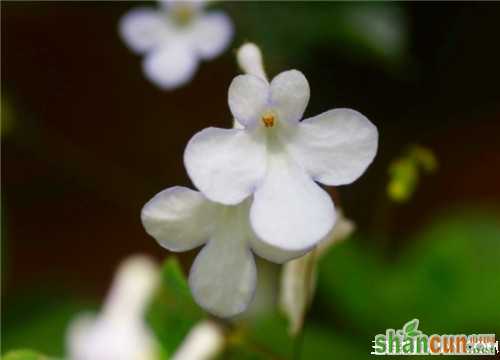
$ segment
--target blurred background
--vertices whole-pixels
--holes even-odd
[[[64,353],[64,334],[68,321],[80,310],[97,308],[107,290],[118,262],[130,253],[148,253],[161,262],[168,254],[143,231],[139,216],[142,205],[160,190],[175,185],[191,186],[182,163],[183,150],[191,135],[208,126],[231,126],[231,117],[227,104],[227,89],[233,77],[240,72],[234,58],[235,49],[246,40],[260,44],[269,76],[294,67],[307,75],[311,88],[311,100],[305,115],[312,116],[335,107],[351,107],[365,114],[380,129],[379,153],[367,173],[351,186],[334,189],[339,203],[358,228],[352,238],[332,249],[320,266],[318,289],[304,333],[303,358],[320,358],[331,354],[355,358],[369,357],[373,335],[417,317],[425,333],[500,333],[500,91],[499,4],[400,3],[224,2],[212,5],[227,12],[235,24],[236,34],[230,49],[212,62],[203,62],[190,84],[174,92],[161,91],[145,79],[140,68],[140,58],[129,51],[116,33],[120,17],[139,2],[2,2],[1,22],[2,260],[2,352],[26,346],[58,357]],[[393,164],[406,156],[416,144],[433,152],[438,165],[432,173],[410,171],[411,194],[399,200],[386,189],[394,178]],[[187,270],[196,251],[178,256]]]

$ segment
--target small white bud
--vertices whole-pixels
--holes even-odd
[[[288,262],[284,266],[282,271],[280,295],[280,306],[287,317],[289,321],[289,333],[294,336],[298,334],[302,328],[307,309],[311,303],[315,292],[317,276],[317,269],[318,263],[321,258],[333,245],[349,236],[354,230],[355,226],[352,221],[344,217],[340,209],[338,209],[338,218],[336,223],[332,230],[325,239],[318,244],[315,249],[303,256]]]
[[[237,60],[240,67],[246,74],[254,75],[267,81],[267,76],[264,69],[263,64],[262,54],[258,46],[252,43],[246,43],[240,47],[237,52]]]

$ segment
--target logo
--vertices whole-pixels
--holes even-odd
[[[499,346],[498,342],[495,338],[495,334],[474,334],[470,335],[458,334],[451,335],[447,334],[441,335],[436,334],[430,335],[425,334],[418,329],[419,319],[413,319],[405,324],[402,329],[397,330],[393,329],[387,329],[385,334],[378,334],[374,337],[372,354],[377,355],[437,355],[441,354],[446,355],[494,355],[499,353]]]

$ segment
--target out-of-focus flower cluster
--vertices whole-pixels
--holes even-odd
[[[227,15],[220,11],[203,11],[207,1],[199,0],[164,0],[159,2],[159,7],[155,9],[147,7],[133,9],[122,18],[119,29],[121,37],[133,52],[144,55],[142,66],[146,77],[162,89],[172,89],[182,86],[192,79],[201,60],[210,60],[216,57],[227,48],[233,36],[233,25]]]

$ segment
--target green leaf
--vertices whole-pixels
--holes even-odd
[[[271,359],[289,359],[292,357],[293,345],[293,340],[288,333],[288,327],[286,319],[278,313],[266,313],[246,321],[235,323],[238,329],[236,333],[229,337],[228,345],[220,359],[228,360]]]
[[[3,360],[49,360],[48,356],[43,355],[31,350],[27,350],[23,349],[24,350],[15,350],[11,351],[2,357]]]
[[[64,355],[66,333],[69,322],[81,312],[96,310],[96,304],[75,299],[58,290],[42,290],[38,289],[8,299],[2,305],[7,310],[2,315],[2,350],[6,352],[17,349],[36,349],[40,352],[60,357]]]
[[[405,324],[403,328],[404,332],[407,334],[416,330],[417,330],[419,321],[417,320],[419,319],[413,319]]]
[[[164,351],[167,355],[173,353],[193,326],[199,321],[205,317],[204,313],[194,301],[191,295],[186,279],[176,258],[171,256],[164,263],[161,274],[161,284],[151,303],[146,316],[147,320]]]
[[[303,343],[300,349],[300,359],[363,359],[367,357],[367,351],[354,340],[352,336],[342,335],[334,332],[330,329],[325,328],[309,323],[304,329],[304,336]]]
[[[498,270],[498,260],[500,256],[500,225],[497,214],[463,211],[458,213],[437,217],[435,222],[408,240],[398,239],[401,243],[412,244],[394,261],[387,261],[374,250],[366,245],[362,246],[359,238],[340,244],[330,252],[320,266],[319,275],[316,313],[321,313],[322,319],[335,318],[339,313],[354,330],[366,335],[379,333],[415,318],[419,319],[419,325],[425,333],[445,333],[452,330],[462,333],[474,333],[480,329],[493,333],[500,333],[500,313],[497,308],[500,291],[500,278]],[[375,243],[376,239],[364,239],[364,244]],[[463,314],[474,314],[474,316],[463,316]]]
[[[312,2],[286,2],[286,12],[283,11],[284,4],[279,2],[246,2],[236,4],[227,3],[239,21],[240,34],[245,34],[245,38],[238,41],[250,39],[264,48],[266,63],[276,60],[284,65],[292,60],[308,63],[313,53],[327,44],[328,48],[332,48],[356,61],[389,64],[400,64],[408,57],[408,21],[401,5],[378,2],[360,3]],[[290,27],[295,29],[293,41],[290,41]],[[281,21],[272,21],[278,17]]]
[[[417,330],[415,331],[411,331],[406,333],[406,336],[409,337],[415,337],[421,335],[422,333],[422,332]]]

